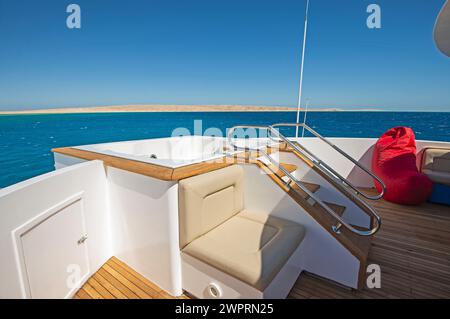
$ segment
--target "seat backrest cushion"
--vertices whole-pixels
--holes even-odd
[[[225,168],[179,181],[179,218],[180,240],[180,248],[183,248],[192,241],[213,229],[241,211],[243,208],[243,181],[244,177],[243,168],[237,165],[233,165]]]
[[[428,175],[433,182],[450,185],[450,149],[436,148],[428,148],[424,150],[422,159],[421,170],[424,173]]]

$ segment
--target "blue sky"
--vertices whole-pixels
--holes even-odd
[[[54,107],[131,104],[213,104],[296,105],[301,44],[305,2],[298,0],[231,0],[223,1],[201,0],[180,1],[166,0],[107,0],[38,0],[0,0],[0,110]],[[311,0],[310,20],[304,80],[304,98],[311,98],[311,105],[316,107],[365,108],[382,108],[388,110],[430,110],[450,111],[450,58],[444,56],[435,47],[432,36],[434,21],[445,0],[339,0]],[[66,7],[71,3],[80,4],[82,12],[82,29],[70,31],[66,26]],[[382,27],[379,31],[366,28],[366,6],[371,3],[380,4],[382,11]]]

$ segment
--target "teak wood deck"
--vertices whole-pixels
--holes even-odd
[[[299,299],[320,298],[450,298],[450,207],[431,204],[427,204],[417,207],[400,206],[381,200],[372,203],[383,219],[381,230],[373,237],[371,250],[369,254],[369,263],[378,264],[381,268],[381,289],[364,288],[360,290],[352,290],[309,274],[302,274],[291,291],[289,298]],[[97,273],[96,272],[76,294],[74,298],[173,298],[158,287],[113,256]]]
[[[291,291],[289,298],[401,298],[450,298],[450,207],[426,203],[417,207],[397,205],[382,200],[371,202],[381,217],[382,223],[380,230],[374,237],[368,259],[368,264],[378,264],[381,269],[381,289],[369,289],[365,286],[362,290],[350,290],[308,274],[302,274]]]
[[[169,295],[159,287],[142,276],[116,257],[111,257],[82,287],[75,295],[73,299],[177,299]],[[182,295],[179,299],[183,299],[188,297]]]

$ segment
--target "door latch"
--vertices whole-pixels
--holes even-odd
[[[88,238],[88,235],[86,234],[84,235],[77,241],[78,245],[80,245],[84,243]]]

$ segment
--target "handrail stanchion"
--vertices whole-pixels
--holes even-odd
[[[306,152],[309,158],[313,158],[313,163],[323,167],[334,175],[342,182],[351,188],[359,195],[361,195],[367,199],[372,200],[376,200],[381,199],[384,195],[386,187],[382,180],[377,176],[371,172],[364,166],[341,149],[327,139],[322,136],[311,128],[305,124],[301,123],[300,124],[294,123],[282,123],[276,124],[270,126],[280,139],[287,143],[294,149],[298,152],[302,154]],[[357,166],[372,178],[376,180],[381,186],[382,191],[378,195],[374,196],[369,195],[361,191],[356,187],[347,179],[345,178],[323,161],[321,160],[306,148],[302,146],[297,142],[300,145],[301,149],[291,141],[282,135],[275,127],[303,127],[338,152]]]
[[[324,210],[338,221],[337,225],[332,226],[332,230],[337,234],[340,234],[341,227],[344,226],[352,232],[362,236],[370,236],[374,234],[378,231],[381,224],[381,219],[373,209],[358,198],[359,197],[354,196],[355,200],[360,200],[375,218],[376,224],[369,230],[365,231],[357,229],[350,225],[326,204],[304,186],[302,182],[295,177],[264,150],[264,147],[258,148],[252,148],[245,146],[244,147],[236,145],[233,141],[233,134],[236,129],[246,129],[250,128],[263,130],[267,130],[269,137],[275,131],[279,138],[294,148],[298,149],[298,152],[303,153],[302,151],[280,133],[271,126],[235,126],[228,131],[227,141],[236,150],[251,151],[249,152],[255,151],[263,155],[275,166],[279,169],[293,182],[312,199],[321,206]]]

